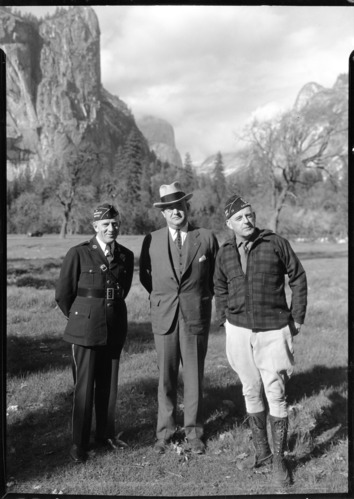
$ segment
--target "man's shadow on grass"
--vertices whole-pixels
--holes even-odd
[[[47,336],[38,339],[25,335],[21,336],[9,335],[7,340],[6,370],[9,376],[27,375],[28,373],[45,372],[54,368],[61,369],[71,365],[71,344],[62,340],[62,335],[53,337],[50,337],[50,331]],[[151,331],[151,326],[149,322],[142,323],[130,322],[127,337],[122,354],[122,360],[125,355],[130,355],[147,351],[154,349],[154,340]]]
[[[295,375],[288,383],[287,389],[289,409],[295,412],[295,420],[299,422],[291,431],[288,444],[290,452],[297,450],[298,458],[291,464],[294,469],[316,457],[322,456],[335,444],[348,437],[348,402],[346,397],[334,390],[339,387],[346,389],[348,381],[348,371],[346,367],[339,366],[331,367],[316,365],[309,371]],[[311,420],[302,405],[301,400],[315,396],[325,389],[334,391],[327,396],[330,403],[321,405],[320,401],[316,402],[317,409],[312,414]]]
[[[287,384],[287,399],[290,415],[294,411],[298,424],[289,430],[289,450],[293,452],[300,443],[296,459],[291,466],[295,468],[315,457],[323,455],[330,449],[333,444],[348,437],[347,424],[347,415],[348,407],[346,398],[335,390],[340,387],[346,387],[348,379],[347,367],[338,366],[329,367],[321,365],[316,365],[311,369],[302,373],[294,374]],[[244,422],[247,416],[241,385],[235,373],[235,383],[222,387],[212,386],[205,389],[205,398],[206,420],[205,431],[207,438],[211,438],[219,433],[224,432],[239,424]],[[327,396],[331,404],[322,405],[320,399],[317,403],[318,408],[309,419],[302,405],[302,400],[317,396],[322,391],[329,388],[334,390]],[[231,401],[233,406],[225,405],[225,401]],[[305,441],[305,445],[300,444]]]
[[[53,393],[50,400],[45,401],[45,405],[35,404],[27,410],[27,415],[22,419],[18,419],[8,426],[9,469],[16,475],[35,477],[42,474],[44,468],[48,471],[59,466],[68,466],[68,449],[70,445],[72,398],[73,385],[58,393]],[[328,448],[340,439],[345,439],[347,435],[346,421],[347,407],[345,397],[335,392],[336,388],[345,386],[347,379],[347,368],[339,366],[330,367],[318,365],[305,372],[296,374],[289,381],[287,390],[289,406],[300,406],[302,400],[317,395],[323,390],[329,387],[334,391],[329,396],[331,403],[324,406],[320,401],[314,424],[307,426],[300,413],[300,427],[292,430],[289,441],[289,450],[294,450],[297,441],[305,436],[300,433],[305,432],[313,444],[296,462],[296,466],[326,452]],[[131,449],[151,446],[154,442],[157,413],[157,376],[154,375],[119,384],[118,395],[118,431],[122,430]],[[71,366],[70,344],[64,342],[61,338],[37,340],[30,338],[11,337],[8,358],[8,373],[12,376],[49,371],[54,368],[63,368]],[[206,380],[204,394],[205,420],[205,438],[210,439],[219,433],[226,431],[245,419],[246,414],[241,385],[235,373],[231,372],[235,380],[220,387],[212,376]],[[125,349],[126,355],[143,353],[155,349],[150,323],[131,323]],[[179,408],[179,417],[183,422],[183,410]],[[179,401],[183,390],[180,383],[179,390]],[[121,369],[125,367],[122,361]]]

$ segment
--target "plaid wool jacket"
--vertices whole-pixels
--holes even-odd
[[[281,328],[294,321],[302,325],[305,318],[307,303],[307,281],[305,272],[298,258],[291,247],[288,241],[269,230],[257,230],[257,235],[249,251],[246,274],[243,272],[237,247],[235,237],[228,240],[221,246],[217,256],[214,278],[214,286],[216,311],[219,324],[223,325],[226,319],[233,325],[242,327],[256,331],[261,331]],[[288,275],[288,281],[291,291],[291,304],[288,306],[285,290],[285,275]]]

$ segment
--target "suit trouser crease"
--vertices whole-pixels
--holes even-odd
[[[92,348],[88,348],[77,345],[72,345],[73,363],[75,374],[74,378],[75,382],[72,418],[72,439],[73,443],[87,450],[89,444],[92,420],[93,405],[95,401],[96,429],[96,436],[111,438],[115,436],[115,408],[117,396],[119,360],[119,355],[115,354],[113,359],[109,349],[105,347]]]
[[[186,436],[190,438],[201,438],[203,434],[203,380],[204,364],[207,348],[208,338],[207,333],[196,335],[188,333],[181,313],[179,312],[178,317],[169,333],[164,335],[154,334],[157,354],[157,360],[159,371],[158,404],[157,438],[169,440],[176,430],[176,411],[179,364],[182,363],[182,368],[184,388],[184,426]]]
[[[226,335],[226,352],[229,363],[240,379],[248,413],[257,413],[265,410],[264,393],[268,402],[270,414],[276,417],[287,417],[285,386],[287,381],[293,373],[294,359],[294,354],[292,336],[288,326],[277,330],[263,331],[255,333],[248,329],[232,325],[227,320],[225,325]]]

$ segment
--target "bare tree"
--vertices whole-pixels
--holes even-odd
[[[270,229],[277,231],[281,211],[289,197],[296,198],[296,187],[300,184],[304,185],[309,182],[320,181],[325,177],[331,178],[334,170],[343,159],[343,135],[346,131],[345,113],[342,106],[335,106],[333,102],[329,102],[326,109],[323,102],[309,102],[301,109],[294,109],[286,112],[270,120],[260,121],[255,119],[246,127],[243,137],[249,144],[248,153],[248,163],[262,170],[265,175],[270,186],[271,195],[272,215],[270,222]],[[337,140],[340,135],[342,140]]]

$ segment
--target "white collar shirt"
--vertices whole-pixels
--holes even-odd
[[[180,229],[180,230],[182,245],[183,245],[187,236],[188,228],[188,226],[187,225]],[[169,230],[172,238],[175,243],[177,236],[177,230],[170,227],[169,226]]]
[[[99,244],[104,254],[106,255],[106,247],[109,246],[111,254],[113,254],[114,246],[114,242],[108,245],[100,240],[98,237],[96,237],[97,241]]]

